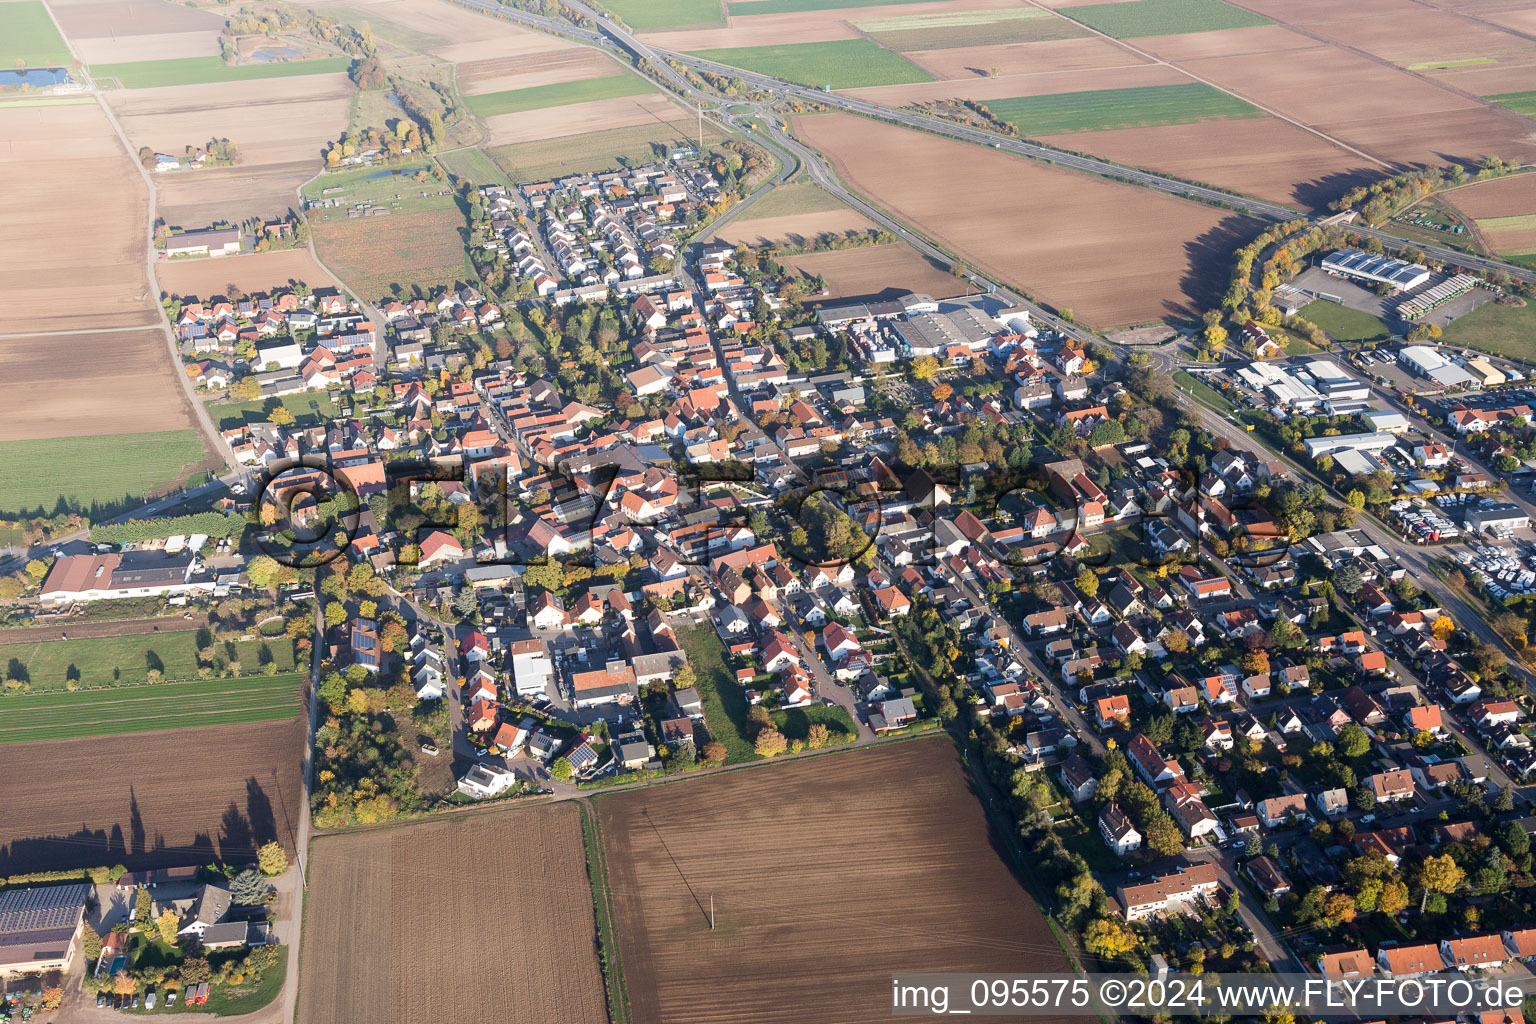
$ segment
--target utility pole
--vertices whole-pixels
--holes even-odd
[[[704,150],[702,116],[702,103],[696,103],[696,108],[698,115],[698,144],[697,153],[699,157],[703,156]]]
[[[711,894],[710,901],[710,926],[711,930],[715,930],[715,922],[714,903],[713,894]]]

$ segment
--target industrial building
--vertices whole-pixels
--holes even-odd
[[[1446,358],[1437,350],[1427,346],[1416,345],[1405,347],[1399,351],[1397,360],[1412,372],[1432,382],[1443,389],[1450,390],[1480,385],[1479,378],[1464,368],[1456,365]]]
[[[1484,502],[1468,511],[1466,518],[1466,525],[1469,531],[1480,533],[1490,533],[1506,535],[1517,529],[1528,528],[1531,524],[1530,518],[1520,506],[1506,502]]]
[[[1494,387],[1506,383],[1509,379],[1508,375],[1494,366],[1485,359],[1477,358],[1470,358],[1465,361],[1465,368],[1480,380],[1481,386],[1485,388]]]
[[[985,349],[991,338],[999,329],[995,321],[969,308],[963,308],[948,312],[929,312],[912,315],[906,320],[893,323],[892,327],[915,356],[940,355],[952,346],[962,346],[975,353]]]
[[[1397,440],[1392,434],[1376,432],[1321,437],[1309,439],[1304,442],[1307,454],[1311,458],[1343,451],[1359,451],[1378,452],[1393,446]]]
[[[1353,249],[1343,249],[1323,259],[1321,266],[1324,271],[1332,275],[1375,284],[1385,284],[1397,290],[1407,291],[1425,284],[1431,276],[1429,269],[1421,264],[1409,263],[1389,257],[1376,255]]]
[[[1409,422],[1403,414],[1395,412],[1371,410],[1363,414],[1364,419],[1378,432],[1397,434],[1405,433],[1409,427]]]
[[[1278,413],[1292,412],[1311,413],[1329,403],[1336,404],[1366,401],[1370,396],[1369,385],[1344,373],[1337,364],[1325,359],[1314,359],[1300,366],[1260,362],[1253,362],[1238,369],[1238,375],[1250,388],[1264,395]]]

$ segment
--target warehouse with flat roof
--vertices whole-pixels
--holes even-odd
[[[1431,273],[1428,268],[1420,264],[1406,262],[1382,255],[1375,255],[1355,249],[1342,249],[1324,258],[1321,264],[1323,270],[1333,275],[1376,284],[1385,284],[1395,289],[1405,291],[1421,286],[1430,279]]]
[[[1472,373],[1450,361],[1435,348],[1419,345],[1405,347],[1398,352],[1398,360],[1411,371],[1447,390],[1481,384],[1480,379]]]

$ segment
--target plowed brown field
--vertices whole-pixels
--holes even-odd
[[[461,92],[467,96],[596,78],[617,76],[623,72],[618,65],[595,51],[585,48],[560,49],[547,53],[470,62],[459,66],[456,73]]]
[[[1145,59],[1104,38],[1091,36],[1080,38],[976,46],[931,50],[909,51],[903,55],[937,78],[966,80],[981,78],[994,68],[1000,76],[1023,75],[1108,67],[1144,63]]]
[[[276,839],[292,854],[300,810],[304,720],[297,717],[286,721],[129,734],[111,738],[14,743],[0,746],[0,874],[123,863],[130,868],[205,864],[215,859],[250,860],[259,844]]]
[[[1080,320],[1103,328],[1205,310],[1218,298],[1231,248],[1258,232],[1253,221],[1131,186],[1061,170],[999,152],[846,115],[824,114],[797,118],[797,134],[831,158],[844,179],[980,269],[1059,307],[1071,307]]]
[[[232,283],[246,293],[264,292],[300,281],[315,289],[333,287],[336,283],[318,265],[306,248],[212,259],[180,260],[164,263],[157,270],[157,279],[163,291],[178,296],[195,296],[201,299],[228,293],[227,286]]]
[[[1034,902],[998,855],[985,818],[948,738],[936,737],[597,797],[624,969],[634,1024],[852,1024],[891,1020],[890,975],[902,971],[1064,970],[1067,963]],[[708,927],[711,896],[716,927]]]
[[[866,298],[909,291],[939,298],[946,298],[966,293],[965,282],[936,266],[907,244],[897,243],[876,246],[783,257],[779,260],[786,268],[807,275],[819,275],[827,281],[829,299]]]
[[[546,804],[316,839],[311,848],[310,903],[306,910],[298,1017],[300,1024],[337,1024],[344,1021],[386,1021],[403,1024],[493,1020],[501,1024],[596,1024],[607,1020],[604,986],[595,950],[595,924],[578,809],[573,804]]]

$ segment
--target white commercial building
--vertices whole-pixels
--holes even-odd
[[[1419,345],[1405,347],[1398,352],[1398,360],[1415,374],[1431,381],[1443,388],[1448,389],[1482,383],[1477,376],[1447,359],[1435,348]]]
[[[1352,249],[1344,249],[1330,255],[1322,261],[1321,268],[1332,275],[1379,284],[1386,284],[1395,289],[1405,291],[1421,286],[1429,280],[1431,273],[1426,266]]]
[[[1312,458],[1345,450],[1378,452],[1393,446],[1397,439],[1391,434],[1376,432],[1313,438],[1305,441],[1307,455]]]

